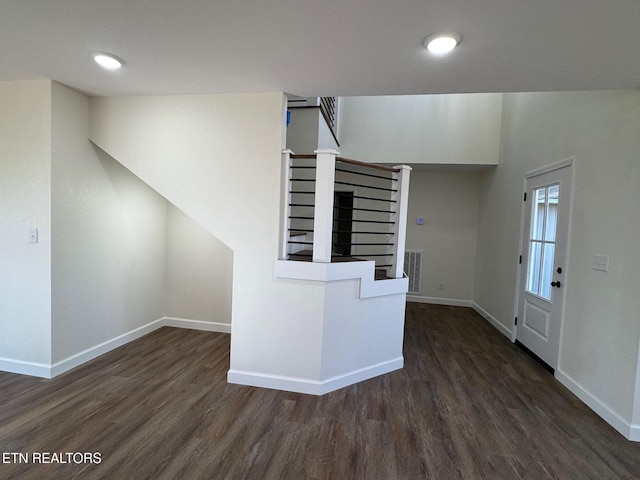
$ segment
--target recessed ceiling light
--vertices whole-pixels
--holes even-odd
[[[120,59],[110,54],[97,52],[93,54],[94,61],[102,67],[108,70],[117,70],[122,67],[124,62]]]
[[[428,49],[430,53],[437,55],[445,55],[453,50],[461,41],[461,36],[454,32],[442,32],[431,35],[425,39],[424,46]]]

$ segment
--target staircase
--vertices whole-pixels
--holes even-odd
[[[382,246],[386,257],[373,257],[373,251],[358,250],[366,245],[352,245],[352,254],[340,262],[332,262],[334,243],[334,188],[343,172],[336,171],[336,163],[345,165],[334,152],[318,151],[315,160],[312,233],[296,231],[290,223],[292,214],[290,153],[281,154],[285,128],[286,100],[283,94],[251,94],[92,98],[90,140],[233,250],[232,326],[229,382],[319,395],[403,367],[402,347],[407,279],[402,276],[401,262],[404,239],[402,212],[395,209],[397,234],[386,223],[391,245]],[[375,281],[376,260],[390,258],[378,264],[390,280]],[[397,179],[398,189],[389,195],[404,195],[408,176]],[[295,254],[309,249],[311,261],[295,261]],[[303,235],[311,243],[293,245]]]
[[[286,149],[283,153],[283,204],[280,261],[276,263],[276,277],[321,280],[329,267],[322,264],[351,263],[351,267],[343,265],[334,269],[349,278],[361,278],[361,298],[367,298],[368,292],[375,295],[407,292],[407,282],[403,272],[407,207],[410,166],[390,167],[342,158],[333,150],[318,150],[312,155],[296,155]],[[385,282],[384,288],[380,285],[370,290],[371,283],[380,280],[396,280]],[[299,265],[299,262],[310,262],[319,266]],[[340,201],[340,197],[347,198],[345,202]],[[353,277],[348,276],[351,269]]]

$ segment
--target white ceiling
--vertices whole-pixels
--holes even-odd
[[[407,94],[640,88],[640,0],[215,0],[0,0],[0,80],[50,78],[93,95],[205,93],[263,91],[282,91],[303,96]],[[421,45],[425,36],[442,30],[457,30],[464,39],[454,54],[446,58],[432,58]],[[91,60],[91,51],[108,51],[124,59],[127,66],[116,74],[100,70]]]

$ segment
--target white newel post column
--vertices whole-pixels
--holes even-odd
[[[289,232],[291,220],[290,221],[291,209],[290,205],[291,203],[291,155],[293,152],[289,149],[282,150],[282,183],[281,190],[282,194],[281,201],[281,213],[280,228],[281,232],[280,237],[280,247],[279,260],[289,260],[288,250]]]
[[[393,278],[402,278],[403,276],[407,220],[409,184],[411,167],[403,165],[393,167],[401,170],[395,174],[397,179],[397,191],[392,193],[391,199],[396,201],[395,206],[395,213],[391,215],[391,219],[394,223],[392,229],[394,242],[392,248],[392,265],[388,271],[388,275]]]
[[[328,149],[320,149],[315,152],[317,156],[316,168],[315,194],[313,248],[313,262],[331,263],[334,197],[335,166],[337,151]]]

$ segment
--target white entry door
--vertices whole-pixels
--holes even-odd
[[[520,284],[518,298],[516,339],[529,349],[553,369],[557,369],[558,353],[562,318],[566,271],[566,254],[571,192],[572,166],[568,163],[557,167],[551,167],[539,173],[533,173],[525,177],[524,216],[524,227],[521,254]]]

